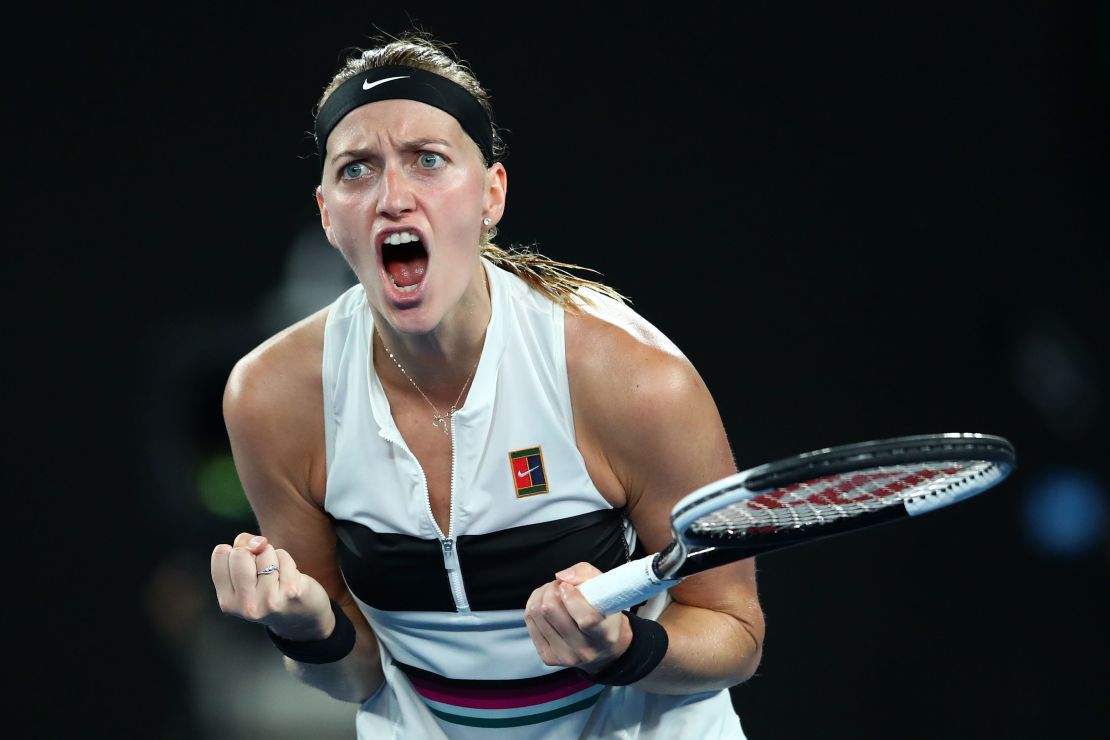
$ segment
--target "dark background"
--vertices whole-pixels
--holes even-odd
[[[253,524],[231,494],[212,499],[228,468],[218,397],[233,362],[280,326],[326,303],[348,276],[315,232],[312,107],[347,47],[364,44],[375,28],[398,33],[414,23],[453,44],[492,93],[497,120],[507,131],[510,198],[499,240],[596,268],[690,356],[716,396],[741,468],[813,448],[900,434],[970,430],[1007,436],[1018,450],[1019,471],[989,494],[921,520],[765,557],[759,583],[769,628],[759,674],[732,692],[750,738],[1094,738],[1110,717],[1107,500],[1107,247],[1110,243],[1110,13],[1105,2],[935,2],[749,3],[728,11],[694,3],[649,12],[647,5],[383,7],[370,4],[34,6],[5,30],[9,172],[8,265],[11,500],[8,596],[18,709],[28,711],[33,737],[279,738],[266,721],[309,705],[308,689],[282,684],[279,661],[257,630],[219,615],[207,576],[208,552]],[[324,737],[289,721],[286,737]],[[340,727],[351,728],[354,706],[337,706]]]

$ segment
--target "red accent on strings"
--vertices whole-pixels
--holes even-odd
[[[812,505],[823,506],[844,505],[888,498],[942,474],[951,475],[958,472],[958,468],[949,467],[944,469],[924,469],[911,472],[889,471],[862,472],[847,474],[839,474],[787,486],[752,498],[746,504],[747,508],[781,509],[786,507]],[[812,491],[806,495],[797,495],[799,491]]]

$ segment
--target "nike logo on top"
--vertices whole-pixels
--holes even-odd
[[[404,76],[398,76],[387,78],[385,78],[372,82],[368,80],[364,80],[362,87],[363,90],[367,90],[390,81],[407,78],[410,77],[406,75]]]
[[[536,495],[549,493],[549,486],[541,448],[538,444],[531,447],[510,451],[508,455],[511,471],[510,479],[514,485],[516,498],[521,499]]]

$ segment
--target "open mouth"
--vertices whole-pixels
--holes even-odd
[[[416,291],[424,279],[428,263],[428,254],[418,235],[411,231],[390,233],[384,240],[381,249],[383,265],[395,288],[403,293]]]

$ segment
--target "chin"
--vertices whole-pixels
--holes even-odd
[[[383,319],[397,332],[410,335],[418,335],[430,333],[437,327],[440,317],[432,312],[426,302],[409,303],[407,302],[399,304],[386,297],[376,308]]]

